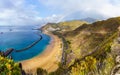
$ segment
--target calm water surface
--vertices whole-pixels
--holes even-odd
[[[31,48],[25,51],[20,52],[16,52],[14,51],[10,54],[13,58],[15,61],[20,61],[24,60],[29,59],[41,53],[46,47],[49,43],[50,41],[50,37],[47,35],[41,33],[40,31],[36,30],[31,30],[36,27],[32,26],[26,27],[25,26],[21,26],[17,27],[13,26],[0,26],[0,50],[2,51],[6,51],[6,49],[10,48],[14,48],[16,50],[22,49],[22,48],[26,47],[34,42],[40,38],[39,34],[40,35],[41,34],[43,38],[43,39]]]

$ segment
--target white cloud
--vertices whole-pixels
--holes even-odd
[[[54,11],[61,10],[64,12],[62,13],[66,15],[66,17],[70,16],[68,17],[75,15],[80,15],[76,17],[85,17],[89,16],[90,17],[94,17],[96,18],[99,17],[97,18],[102,17],[113,17],[120,16],[120,9],[119,11],[120,7],[120,0],[40,0],[41,3],[42,1],[42,3],[50,8],[52,8],[57,9]],[[80,14],[76,14],[76,12],[78,13]]]
[[[1,0],[0,3],[0,25],[38,25],[49,22],[56,22],[59,16],[60,19],[60,16],[54,15],[53,15],[43,18],[40,16],[40,11],[36,10],[36,5],[33,5],[29,3],[30,4],[25,3],[28,1],[26,0]]]
[[[120,0],[0,0],[0,25],[38,25],[42,23],[43,24],[49,22],[59,22],[64,20],[73,19],[78,19],[88,17],[98,18],[109,17],[113,17],[120,16],[120,9],[119,11],[120,5]],[[29,3],[29,1],[33,1],[33,2],[37,3],[37,1],[39,1],[41,5],[37,5],[33,3]],[[41,17],[43,14],[47,16],[48,17]],[[43,6],[43,8],[39,9],[38,8],[40,7]],[[45,10],[44,12],[44,8]]]
[[[0,14],[0,25],[8,25],[12,24],[16,25],[20,24],[18,25],[27,24],[28,23],[29,25],[29,22],[32,22],[28,20],[31,20],[32,17],[29,15],[34,14],[36,14],[34,16],[37,14],[31,10],[32,9],[26,10],[25,5],[25,0],[1,0],[0,3],[0,11],[1,9]]]

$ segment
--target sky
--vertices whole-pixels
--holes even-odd
[[[41,25],[49,22],[53,22],[57,23],[62,21],[78,19],[82,19],[88,17],[89,17],[97,19],[103,19],[112,17],[116,17],[120,16],[120,0],[0,0],[0,25]]]

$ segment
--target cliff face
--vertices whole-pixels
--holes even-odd
[[[118,28],[120,25],[120,17],[116,17],[118,18],[111,18],[107,20],[99,21],[95,22],[91,24],[88,24],[84,23],[80,25],[79,22],[75,22],[77,24],[74,24],[74,22],[68,22],[70,23],[66,24],[67,22],[55,24],[49,25],[49,27],[47,26],[46,30],[47,29],[51,28],[55,29],[51,32],[57,32],[61,34],[66,41],[68,45],[68,49],[65,51],[64,51],[66,55],[65,59],[66,63],[62,69],[61,71],[61,68],[54,72],[56,74],[61,74],[80,75],[109,75],[111,74],[111,70],[114,66],[116,64],[114,60],[116,55],[115,56],[112,52],[116,51],[116,53],[119,52],[120,47],[116,46],[113,47],[114,44],[115,46],[115,41],[114,41],[118,36],[118,32],[119,32]],[[75,25],[77,26],[74,26]]]

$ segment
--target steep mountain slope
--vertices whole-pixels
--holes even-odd
[[[83,25],[75,24],[80,26],[73,27],[71,26],[75,25],[74,23],[70,22],[69,23],[71,24],[65,24],[65,25],[61,23],[55,24],[54,23],[54,27],[51,25],[49,26],[55,30],[51,32],[56,32],[58,36],[63,37],[61,38],[64,39],[63,45],[64,43],[66,47],[66,43],[68,48],[64,48],[67,49],[63,51],[63,56],[61,57],[65,58],[63,60],[65,61],[64,64],[62,62],[59,66],[61,67],[58,70],[50,74],[53,75],[110,75],[111,71],[111,70],[115,64],[114,59],[115,59],[115,55],[110,51],[112,50],[111,47],[114,43],[114,41],[118,36],[118,28],[120,25],[120,17],[116,17],[118,18],[111,18],[107,20],[99,21],[95,22],[91,24],[81,24]],[[68,28],[66,28],[66,25],[71,27],[74,29]],[[49,28],[50,27],[46,28],[49,29]]]
[[[68,33],[64,34],[65,38],[70,42],[70,49],[66,50],[70,53],[67,53],[67,60],[66,58],[67,65],[70,69],[71,67],[71,75],[77,74],[75,75],[77,75],[81,73],[81,75],[88,75],[88,73],[92,73],[90,74],[95,75],[110,75],[110,72],[115,63],[114,64],[114,59],[115,59],[111,52],[111,47],[114,41],[118,34],[118,28],[120,25],[120,17],[116,17],[118,18],[113,18],[103,21],[99,21],[92,24],[85,24],[72,31],[71,31]],[[85,72],[86,71],[88,70],[90,71],[85,73],[79,68],[82,68],[82,65],[87,67],[83,67]],[[99,67],[94,64],[102,64],[100,65],[104,68],[98,69]],[[100,74],[97,72],[96,71],[99,70],[104,70]],[[108,72],[105,74],[105,69]],[[106,67],[109,66],[109,68]],[[93,67],[95,68],[90,68]],[[93,62],[90,62],[91,61]],[[104,65],[105,64],[107,65]],[[90,66],[91,65],[93,66]],[[97,67],[97,70],[96,69]]]
[[[114,33],[117,29],[120,24],[120,18],[112,18],[110,19],[109,19],[105,21],[99,21],[92,24],[85,24],[81,26],[76,29],[65,34],[63,35],[65,36],[67,40],[71,42],[71,50],[76,51],[78,52],[76,52],[75,51],[75,55],[76,57],[80,56],[78,57],[85,56],[83,55],[90,52],[103,41],[106,40],[107,36],[108,37]],[[76,54],[77,53],[78,56],[76,56]],[[79,51],[79,55],[78,53]]]

